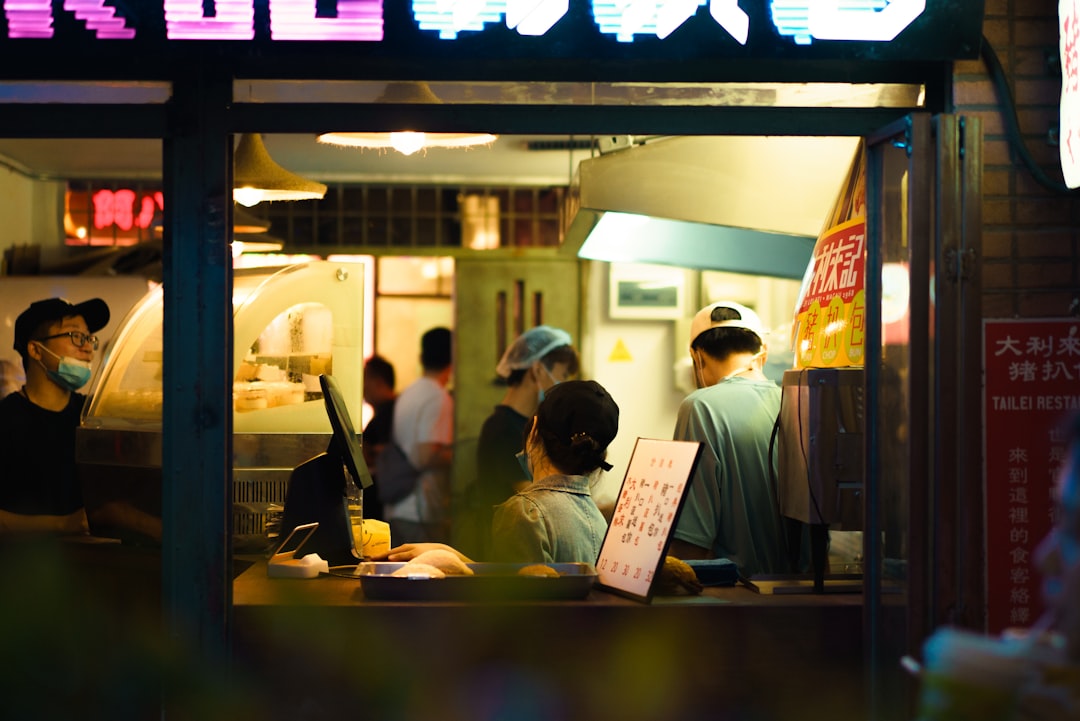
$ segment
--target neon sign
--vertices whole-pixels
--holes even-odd
[[[809,44],[813,39],[834,40],[889,42],[925,11],[927,0],[771,0],[771,11],[774,24],[783,35],[793,36],[797,44]]]
[[[807,45],[814,39],[889,42],[926,10],[926,0],[772,0],[769,4],[774,27],[783,35],[792,36],[797,44]],[[662,40],[696,15],[700,7],[708,5],[710,17],[741,44],[745,46],[749,33],[750,16],[738,6],[740,0],[590,0],[594,21],[602,33],[612,35],[620,42],[632,42],[637,35],[652,35]],[[413,13],[422,30],[436,30],[442,39],[454,39],[460,32],[483,30],[485,24],[499,22],[505,15],[506,25],[524,35],[543,35],[568,13],[568,0],[412,0]]]
[[[1059,0],[1059,27],[1060,35],[1059,46],[1062,71],[1062,86],[1060,102],[1060,160],[1066,185],[1071,188],[1080,188],[1080,0]]]
[[[575,0],[576,6],[588,5],[597,31],[624,44],[641,37],[666,38],[698,16],[706,5],[708,17],[741,45],[746,45],[752,20],[746,9],[766,9],[774,31],[798,45],[808,45],[814,40],[889,42],[925,13],[928,0]],[[214,0],[212,14],[208,15],[203,0],[162,0],[165,37],[170,40],[218,40],[247,41],[256,39],[256,2],[267,4],[270,39],[281,41],[342,41],[383,42],[385,0],[336,0],[334,17],[319,9],[317,0]],[[522,36],[545,36],[570,14],[571,0],[410,0],[412,18],[421,32],[434,33],[441,40],[451,40],[466,32],[482,32],[498,24]],[[99,40],[134,40],[139,32],[134,20],[101,0],[1,0],[8,39],[48,39],[54,37],[55,5],[60,5]]]
[[[103,189],[95,192],[92,196],[94,227],[98,229],[104,229],[114,225],[127,232],[135,227],[146,229],[150,227],[157,209],[163,209],[163,193],[159,191],[149,195],[144,195],[139,201],[139,212],[135,212],[137,196],[132,189],[108,190]]]

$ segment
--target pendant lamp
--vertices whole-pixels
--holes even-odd
[[[233,235],[240,235],[263,234],[269,231],[271,225],[270,221],[259,218],[234,203],[233,212]],[[161,238],[163,234],[163,225],[161,220],[157,219],[152,226],[155,237]]]
[[[327,190],[326,185],[297,175],[283,168],[272,160],[259,133],[248,133],[241,135],[234,153],[234,200],[242,205],[249,207],[264,201],[323,199]]]
[[[407,130],[386,132],[333,132],[322,134],[317,137],[318,142],[337,146],[384,150],[392,148],[405,155],[410,155],[420,150],[434,147],[447,148],[465,148],[491,144],[497,139],[496,135],[485,133],[430,133]],[[426,82],[390,82],[375,102],[395,104],[441,104],[440,100]]]
[[[240,235],[263,234],[269,230],[271,225],[270,221],[259,218],[252,213],[243,209],[243,208],[236,204],[233,209],[233,231],[234,235]]]

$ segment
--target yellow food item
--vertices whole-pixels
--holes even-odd
[[[473,575],[474,573],[454,552],[442,549],[433,549],[419,554],[405,565],[418,564],[425,564],[433,566],[448,575]]]
[[[548,577],[557,577],[560,575],[558,571],[548,565],[542,564],[532,564],[522,567],[517,571],[518,575]]]
[[[669,555],[665,559],[655,584],[654,591],[662,595],[674,595],[681,593],[700,594],[703,588],[693,568],[684,561]]]
[[[371,558],[385,554],[391,548],[391,537],[389,523],[384,521],[373,519],[363,519],[362,525],[359,529],[354,525],[353,529],[357,546],[364,558]],[[358,530],[359,530],[359,539],[355,537]]]
[[[389,574],[394,577],[421,578],[445,578],[446,574],[438,568],[429,564],[423,563],[416,563],[414,559]]]

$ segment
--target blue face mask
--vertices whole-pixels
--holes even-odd
[[[552,382],[552,388],[559,383],[551,373],[549,369],[541,363],[541,367],[551,380]],[[541,386],[538,390],[538,404],[543,402],[545,398],[545,390]]]
[[[76,391],[86,385],[91,376],[91,368],[89,362],[70,357],[58,355],[44,346],[39,344],[42,349],[60,360],[56,370],[49,369],[42,364],[50,378],[58,385],[68,391]]]
[[[528,463],[528,457],[524,450],[523,450],[514,455],[523,472],[526,479],[532,481],[532,475]]]

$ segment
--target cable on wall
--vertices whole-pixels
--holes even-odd
[[[1048,176],[1032,157],[1025,143],[1020,130],[1015,102],[999,57],[987,38],[983,35],[980,52],[998,94],[1002,112],[1010,144],[1015,150],[1030,173],[1038,183],[1053,192],[1063,194],[1076,194],[1079,189],[1074,190]]]

